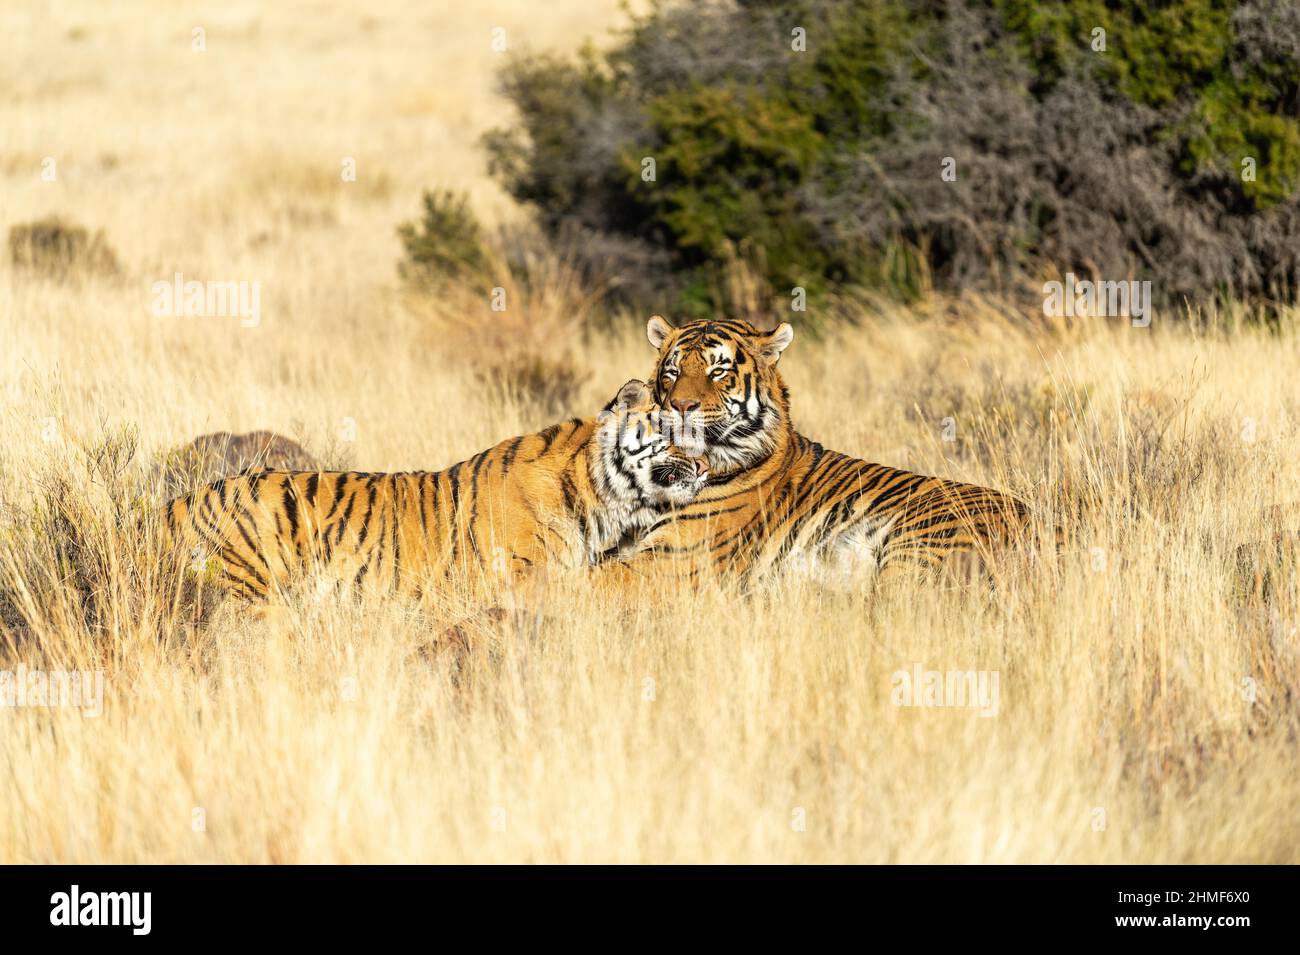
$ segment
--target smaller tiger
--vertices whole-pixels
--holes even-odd
[[[219,569],[218,580],[228,589],[249,599],[264,599],[310,567],[363,588],[422,595],[428,585],[467,572],[509,577],[541,564],[583,565],[619,552],[666,513],[693,500],[708,479],[706,462],[683,451],[670,440],[671,415],[662,417],[647,385],[636,380],[626,383],[597,419],[574,419],[533,434],[510,439],[443,471],[383,474],[307,471],[265,471],[217,481],[167,505],[163,516],[168,547],[182,559]]]

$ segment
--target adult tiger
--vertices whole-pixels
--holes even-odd
[[[777,369],[778,360],[793,338],[793,329],[785,322],[767,334],[738,319],[695,321],[676,328],[657,315],[648,322],[648,338],[659,354],[654,377],[655,398],[681,416],[684,432],[700,434],[712,474],[707,485],[691,504],[662,519],[648,531],[627,560],[610,565],[609,575],[672,571],[691,578],[723,568],[749,578],[782,567],[793,567],[829,582],[848,584],[910,566],[932,570],[950,563],[957,554],[986,558],[992,546],[1023,531],[1028,511],[1022,502],[997,490],[928,476],[856,459],[824,448],[791,428],[788,390]]]
[[[628,381],[596,420],[576,418],[531,435],[512,438],[443,471],[382,474],[350,472],[264,471],[216,481],[194,494],[168,503],[164,516],[167,542],[179,555],[217,569],[223,586],[250,599],[265,598],[309,566],[366,589],[420,594],[428,583],[456,573],[511,575],[543,562],[587,563],[626,544],[671,508],[688,502],[706,481],[707,465],[670,443],[647,385],[639,381]]]

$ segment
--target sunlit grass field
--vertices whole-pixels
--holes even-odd
[[[603,316],[556,260],[546,282],[500,278],[512,305],[498,314],[468,291],[414,301],[397,282],[397,223],[416,216],[422,188],[461,188],[488,222],[520,216],[488,178],[476,137],[510,117],[493,93],[492,27],[504,26],[510,44],[570,51],[620,20],[615,2],[485,3],[443,12],[418,3],[230,3],[16,4],[0,12],[0,227],[57,214],[105,234],[121,265],[116,274],[51,277],[0,261],[0,671],[103,670],[103,709],[0,705],[0,862],[1300,862],[1300,617],[1287,561],[1276,562],[1265,598],[1246,595],[1239,553],[1300,528],[1298,316],[1266,332],[1233,312],[1157,313],[1150,329],[1103,317],[1054,322],[985,300],[931,297],[911,309],[862,303],[853,322],[820,324],[795,315],[796,339],[781,360],[799,430],[837,451],[1014,491],[1071,533],[1061,552],[1009,563],[996,588],[931,585],[843,594],[788,577],[740,597],[723,580],[701,592],[594,593],[580,571],[551,572],[523,614],[469,626],[467,654],[425,651],[476,606],[453,588],[427,605],[301,596],[274,616],[224,604],[196,624],[137,538],[156,456],[206,431],[269,428],[297,438],[331,463],[371,470],[440,469],[506,437],[599,409],[623,382],[653,368],[642,315]],[[149,287],[180,272],[190,279],[260,282],[262,319],[154,316]],[[896,673],[917,669],[996,675],[996,706],[898,706]],[[496,376],[497,350],[519,341],[574,381],[553,393]]]

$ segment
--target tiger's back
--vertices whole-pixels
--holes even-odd
[[[216,560],[223,586],[250,599],[264,598],[311,568],[358,587],[420,595],[430,581],[482,569],[505,571],[531,562],[536,545],[515,546],[567,503],[546,492],[551,486],[570,487],[573,498],[566,506],[580,508],[590,493],[575,463],[591,435],[591,422],[576,419],[539,433],[511,439],[442,471],[390,473],[300,471],[263,471],[220,480],[167,505],[164,515],[168,544],[199,567]]]
[[[411,520],[411,502],[452,499],[457,483],[440,474],[370,474],[358,472],[316,472],[264,471],[216,481],[190,497],[174,500],[166,508],[166,525],[170,547],[184,553],[197,568],[208,569],[215,560],[222,585],[249,599],[265,598],[311,566],[358,585],[399,586],[403,542],[408,540],[407,567],[415,565],[420,547],[405,528]],[[459,538],[450,517],[438,510],[433,512],[440,538],[450,549]]]
[[[315,569],[356,587],[421,595],[429,585],[452,576],[497,580],[524,573],[539,563],[590,564],[650,525],[662,511],[692,501],[708,476],[702,461],[672,444],[661,426],[648,388],[642,381],[627,382],[597,419],[574,418],[533,434],[512,438],[443,471],[383,474],[310,471],[260,471],[220,480],[166,506],[164,522],[171,551],[186,555],[196,567],[217,569],[225,587],[252,600],[267,597],[307,569]]]
[[[992,546],[1018,538],[1026,528],[1029,510],[1020,500],[993,489],[929,476],[852,458],[797,435],[761,467],[712,484],[691,504],[650,530],[640,557],[655,559],[659,572],[672,568],[691,577],[719,572],[746,578],[794,568],[827,583],[852,585],[887,568],[936,570],[954,553],[986,554]]]

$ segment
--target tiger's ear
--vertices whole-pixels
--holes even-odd
[[[655,349],[659,349],[664,341],[671,335],[674,330],[673,326],[665,319],[657,314],[649,319],[647,327],[647,336],[650,343]]]
[[[759,339],[759,354],[764,363],[771,365],[775,365],[783,351],[787,348],[793,339],[794,333],[792,326],[788,323],[782,322],[774,331]]]
[[[653,397],[649,388],[644,381],[633,379],[624,384],[611,402],[606,406],[605,411],[612,413],[619,409],[630,410],[643,410],[653,406]]]

